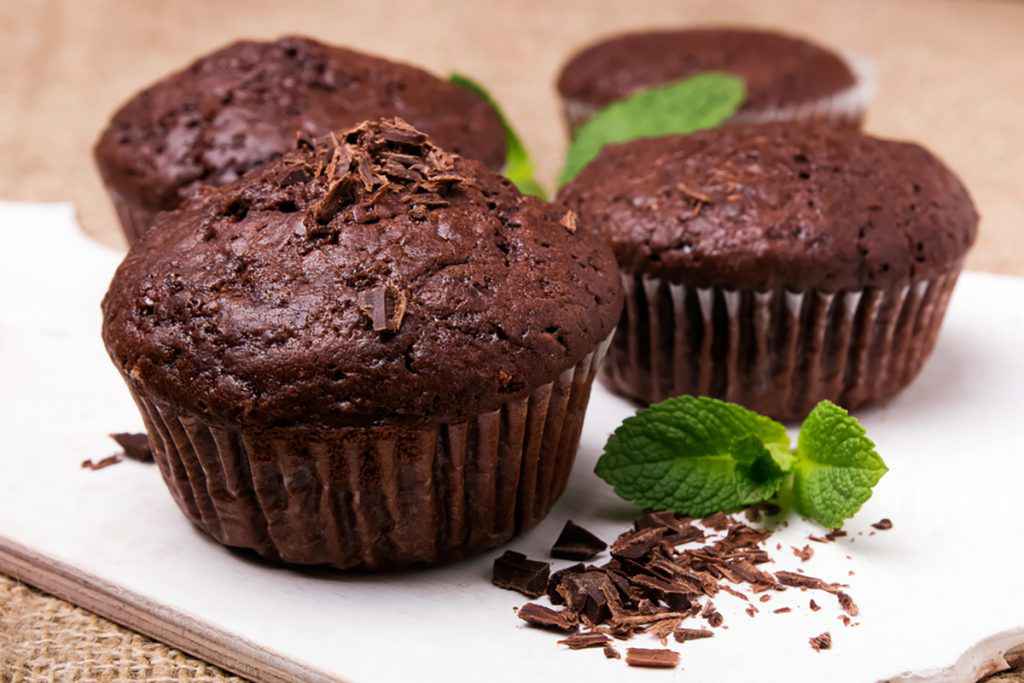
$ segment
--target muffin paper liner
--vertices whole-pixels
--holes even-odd
[[[876,85],[875,69],[871,61],[861,56],[843,55],[855,78],[853,85],[831,96],[795,105],[740,113],[730,119],[729,123],[761,123],[779,121],[809,122],[819,121],[858,128],[862,125],[867,108],[874,96]],[[581,100],[563,99],[563,116],[571,134],[601,108]]]
[[[853,291],[763,291],[692,287],[646,276],[622,274],[627,302],[601,375],[611,390],[646,403],[653,403],[678,394],[706,395],[737,403],[780,420],[802,420],[818,401],[828,399],[851,409],[892,397],[914,379],[932,350],[962,264],[945,274],[891,288],[870,288]]]
[[[125,198],[120,193],[107,186],[108,192],[129,246],[142,237],[151,225],[157,213],[141,207]]]
[[[425,424],[344,427],[329,430],[300,427],[261,430],[216,425],[146,395],[133,381],[127,381],[145,422],[160,471],[176,503],[194,524],[224,545],[252,549],[270,559],[299,564],[327,564],[342,568],[378,569],[447,561],[497,545],[541,521],[565,489],[577,449],[593,380],[608,341],[553,381],[495,410],[466,419]]]

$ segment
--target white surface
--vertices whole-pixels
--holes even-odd
[[[452,566],[398,575],[351,575],[270,568],[229,553],[194,530],[173,504],[155,467],[126,462],[95,473],[78,468],[84,457],[99,458],[117,450],[106,433],[139,430],[142,423],[100,343],[99,302],[120,255],[93,244],[76,231],[69,206],[0,204],[0,425],[6,438],[0,463],[0,544],[13,542],[290,659],[352,682],[549,679],[600,681],[645,680],[714,681],[874,681],[906,671],[949,666],[972,644],[1001,631],[1024,625],[1024,518],[1020,510],[1024,464],[1021,392],[1024,387],[1024,280],[976,274],[963,276],[933,358],[915,384],[888,406],[860,415],[891,469],[862,513],[846,527],[852,536],[832,545],[813,544],[816,556],[805,567],[809,574],[847,583],[861,610],[858,628],[843,627],[834,598],[812,594],[824,609],[814,614],[806,607],[811,594],[793,590],[778,595],[753,619],[743,613],[743,603],[726,595],[717,601],[729,627],[711,639],[672,646],[682,652],[682,667],[674,672],[635,670],[605,659],[600,650],[570,652],[556,646],[553,634],[523,627],[512,611],[526,600],[489,584],[490,562],[501,550]],[[610,540],[637,514],[590,472],[608,434],[632,409],[597,386],[570,488],[543,525],[509,545],[532,556],[543,556],[568,517]],[[768,545],[781,570],[799,564],[788,549],[821,530],[796,520]],[[813,653],[807,639],[826,630],[834,636],[832,651]],[[870,522],[891,517],[896,528],[869,537]],[[772,614],[780,606],[793,606],[793,614]],[[656,646],[642,636],[632,646]]]

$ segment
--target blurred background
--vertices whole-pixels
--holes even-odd
[[[4,95],[0,100],[0,200],[73,200],[86,231],[113,245],[121,239],[91,160],[91,144],[113,110],[139,89],[201,54],[240,37],[272,37],[295,32],[420,65],[444,76],[457,68],[484,83],[502,104],[538,162],[541,182],[551,188],[565,150],[565,137],[553,85],[560,66],[573,51],[600,36],[628,29],[694,24],[741,23],[787,30],[874,61],[879,84],[865,129],[878,135],[917,140],[935,151],[964,178],[983,214],[982,236],[969,261],[969,268],[1024,274],[1024,251],[1017,236],[1024,219],[1024,2],[983,0],[775,0],[771,2],[715,0],[551,2],[547,0],[435,2],[420,0],[365,2],[195,1],[33,0],[0,4],[0,81]]]

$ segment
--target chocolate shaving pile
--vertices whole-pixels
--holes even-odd
[[[548,575],[548,565],[510,551],[495,561],[494,583],[533,596],[545,591],[552,604],[563,608],[557,611],[532,602],[519,609],[518,616],[529,624],[574,633],[560,642],[572,649],[604,647],[609,658],[619,654],[609,647],[609,637],[625,640],[643,632],[657,638],[664,644],[672,637],[679,643],[710,637],[725,623],[713,600],[722,592],[750,602],[750,594],[763,594],[759,601],[767,603],[768,592],[777,593],[793,589],[822,591],[835,595],[847,618],[860,612],[851,597],[843,591],[846,586],[797,572],[767,570],[761,567],[772,560],[762,546],[771,532],[755,529],[729,515],[717,514],[700,521],[667,512],[651,512],[636,521],[633,529],[620,535],[610,546],[611,559],[602,565],[574,564]],[[554,547],[553,555],[574,559],[592,556],[603,542],[569,521]],[[679,656],[669,649],[629,648],[625,659],[630,666],[675,667]],[[811,640],[817,650],[832,647],[829,633]],[[681,624],[691,619],[703,619],[709,628],[687,628]],[[808,546],[793,553],[803,561],[810,560],[814,552]],[[753,619],[760,611],[751,603],[746,610]],[[709,544],[705,528],[719,532]],[[791,607],[781,607],[773,611],[779,615],[792,611]],[[541,576],[547,580],[546,588],[540,588]],[[811,610],[820,609],[812,599]]]

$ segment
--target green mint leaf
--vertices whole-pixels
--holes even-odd
[[[506,135],[506,157],[503,174],[516,185],[520,192],[537,197],[541,199],[546,199],[546,194],[543,189],[535,179],[535,172],[533,164],[526,149],[517,133],[512,128],[502,110],[490,94],[478,83],[466,76],[458,73],[453,73],[450,77],[450,82],[457,86],[472,92],[488,103],[497,115],[500,120]]]
[[[821,401],[801,425],[793,468],[795,505],[799,513],[829,528],[839,528],[846,519],[853,516],[871,496],[873,488],[887,471],[887,467],[859,422],[840,407],[828,401]]]
[[[667,509],[691,516],[700,516],[761,502],[776,494],[787,476],[785,467],[774,451],[789,451],[790,443],[785,428],[780,424],[737,405],[703,397],[680,396],[655,404],[624,421],[610,438],[595,470],[597,475],[613,486],[618,495],[644,508]]]
[[[568,182],[596,157],[605,145],[642,138],[689,133],[716,126],[736,112],[745,97],[744,82],[738,77],[726,74],[709,72],[691,77],[681,81],[640,91],[609,105],[595,114],[577,132],[567,154],[566,164],[560,178],[561,185]]]

